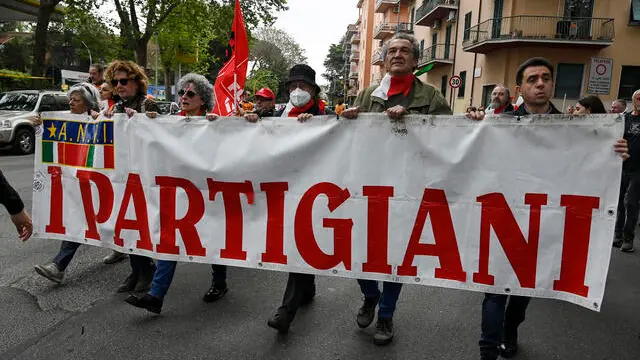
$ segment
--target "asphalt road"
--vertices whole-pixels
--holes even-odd
[[[208,304],[200,300],[210,282],[209,266],[194,264],[180,264],[160,316],[123,303],[124,295],[115,293],[116,287],[128,273],[128,262],[105,266],[100,261],[110,250],[86,246],[79,250],[68,269],[63,285],[55,285],[33,272],[33,265],[48,262],[58,251],[59,241],[35,239],[22,243],[18,241],[8,215],[1,209],[0,216],[0,359],[305,359],[477,359],[482,294],[420,286],[404,286],[394,319],[396,337],[391,345],[381,348],[372,344],[373,326],[363,330],[357,327],[354,319],[362,298],[354,280],[324,277],[317,278],[317,297],[313,303],[299,312],[288,335],[283,336],[266,326],[266,321],[280,303],[287,277],[285,273],[233,268],[229,270],[229,294],[217,303]],[[640,359],[640,251],[629,255],[614,250],[602,312],[597,313],[565,302],[537,299],[529,306],[528,318],[520,330],[520,353],[516,359]],[[32,207],[31,198],[33,156],[18,157],[0,153],[0,168],[23,197],[28,209]]]

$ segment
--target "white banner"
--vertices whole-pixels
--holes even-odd
[[[623,120],[615,115],[580,117],[492,117],[478,123],[456,116],[409,116],[397,123],[380,114],[361,114],[357,120],[338,120],[334,117],[315,117],[303,124],[291,119],[270,118],[254,124],[231,117],[209,122],[202,118],[161,117],[153,120],[139,114],[130,119],[118,114],[114,121],[51,113],[43,115],[44,123],[38,136],[34,185],[34,227],[38,237],[79,242],[157,258],[356,278],[365,278],[479,291],[562,299],[599,311],[604,293],[616,213],[622,161],[612,148],[615,140],[622,137]]]

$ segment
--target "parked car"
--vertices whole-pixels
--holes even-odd
[[[55,91],[21,90],[7,92],[0,99],[0,149],[11,148],[16,154],[29,154],[34,152],[35,148],[35,120],[40,113],[46,111],[60,111],[69,110],[69,105],[66,93]]]

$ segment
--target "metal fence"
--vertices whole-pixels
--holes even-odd
[[[453,60],[454,52],[454,44],[436,44],[424,49],[421,55],[420,64],[425,64],[437,60],[441,60],[446,61]]]
[[[417,9],[415,13],[415,18],[417,22],[438,6],[443,5],[452,5],[459,6],[459,0],[432,0],[426,1]]]

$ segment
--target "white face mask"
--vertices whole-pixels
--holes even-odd
[[[290,94],[290,100],[292,104],[296,107],[301,107],[307,104],[311,99],[311,95],[310,93],[299,88],[294,89]]]

